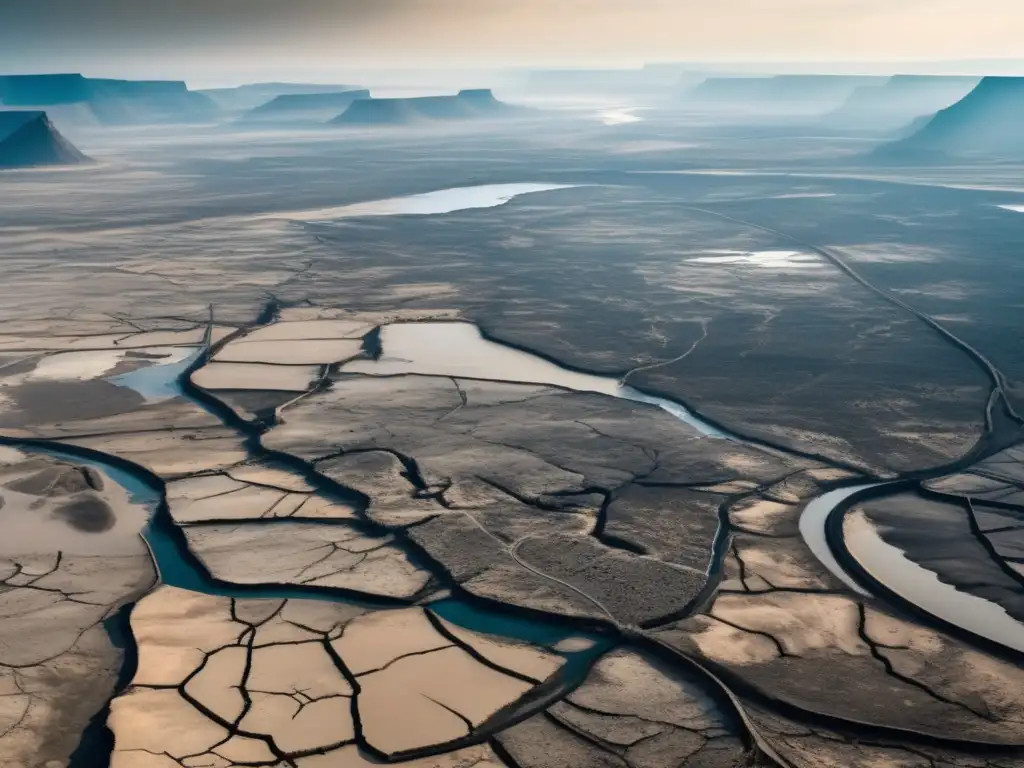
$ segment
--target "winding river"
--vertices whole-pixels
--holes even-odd
[[[1007,648],[1024,653],[1024,624],[1013,617],[1000,605],[977,595],[962,591],[940,579],[938,575],[910,559],[904,552],[884,539],[878,527],[862,512],[854,510],[833,522],[842,525],[843,545],[849,554],[868,575],[898,597],[937,619]],[[854,492],[859,493],[880,486],[862,486]]]

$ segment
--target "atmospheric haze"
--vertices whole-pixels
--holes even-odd
[[[357,69],[535,66],[623,66],[658,60],[821,61],[886,61],[1020,58],[1018,30],[1024,26],[1024,8],[1015,0],[830,0],[722,0],[713,4],[670,0],[562,0],[485,0],[223,0],[150,3],[139,0],[42,0],[30,3],[7,2],[0,5],[0,69],[66,70],[122,76],[127,67],[139,77],[184,77],[197,87],[266,79],[326,79]]]

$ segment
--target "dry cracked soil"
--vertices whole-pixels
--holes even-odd
[[[0,193],[0,639],[0,767],[5,768],[355,768],[384,764],[433,768],[1024,768],[1024,383],[1012,290],[1020,263],[1005,257],[1024,219],[995,205],[1003,191],[963,188],[960,177],[887,179],[837,172],[804,176],[661,174],[700,159],[749,165],[769,147],[792,168],[804,167],[807,149],[766,134],[757,146],[692,128],[705,154],[667,145],[672,123],[656,118],[606,133],[568,122],[575,144],[515,133],[295,139],[250,136],[252,155],[229,155],[232,136],[198,131],[188,143],[168,136],[90,152],[125,162],[12,176]],[[438,216],[331,217],[340,206],[452,187],[543,178],[565,187]],[[917,598],[921,584],[938,585],[951,611]],[[814,162],[839,164],[845,150],[824,140]],[[979,249],[999,260],[1000,279],[978,269]],[[1000,614],[1000,633],[985,629],[986,610]]]

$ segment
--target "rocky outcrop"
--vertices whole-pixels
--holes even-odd
[[[921,160],[948,155],[1008,156],[1015,157],[1024,156],[1024,77],[986,77],[965,97],[951,106],[940,111],[916,132],[902,140],[879,148],[875,153],[875,157],[900,161]]]
[[[57,165],[71,165],[87,162],[88,158],[75,147],[55,129],[45,112],[20,111],[0,112],[0,168],[12,168]]]
[[[403,125],[434,121],[451,121],[507,117],[518,114],[520,110],[496,99],[489,89],[462,90],[455,95],[408,98],[361,99],[353,102],[348,109],[331,122],[338,125]]]

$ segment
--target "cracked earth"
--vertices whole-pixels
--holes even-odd
[[[816,559],[798,528],[803,506],[832,488],[875,478],[780,446],[708,437],[657,406],[552,385],[441,375],[373,375],[347,369],[347,363],[374,358],[379,317],[276,307],[258,323],[232,326],[173,319],[154,329],[111,317],[86,338],[26,327],[3,343],[19,356],[4,379],[6,448],[0,448],[0,611],[0,753],[6,766],[62,764],[104,731],[112,768],[351,767],[389,762],[420,768],[542,768],[703,766],[1020,768],[1024,763],[1024,673],[1012,654],[994,654],[900,606],[853,591]],[[952,536],[974,543],[1004,580],[1020,572],[1013,449],[924,484]],[[178,374],[181,386],[160,395],[116,377],[191,358],[203,344],[210,347]],[[71,418],[41,410],[31,391],[42,380],[90,404]],[[92,462],[107,462],[145,482],[151,501],[129,492]],[[1019,592],[991,577],[969,587],[1009,607]],[[863,504],[878,526],[892,497]],[[978,568],[978,559],[961,545],[960,558]]]

